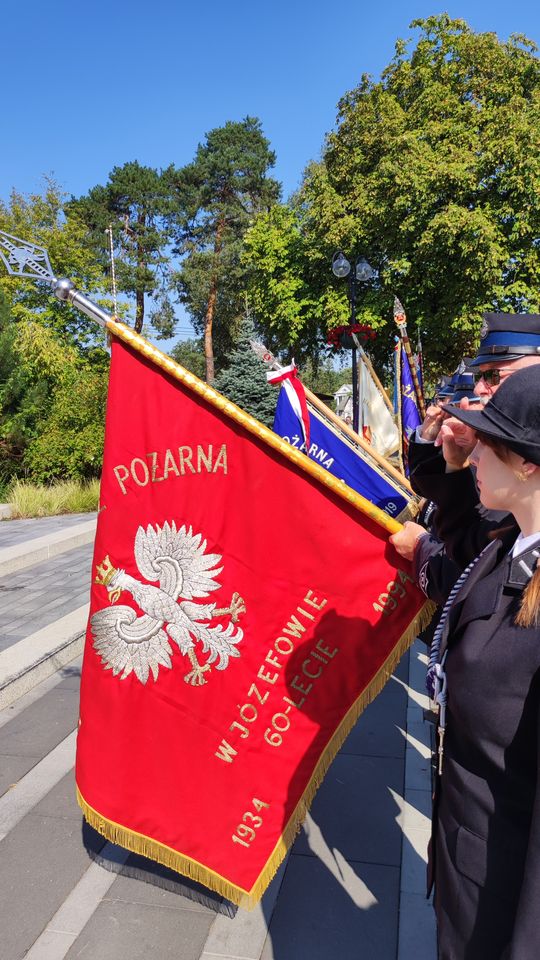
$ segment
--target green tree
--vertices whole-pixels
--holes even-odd
[[[444,14],[413,22],[414,39],[396,42],[396,55],[377,82],[367,76],[339,102],[337,128],[327,136],[322,162],[308,167],[301,189],[289,207],[292,217],[272,243],[290,248],[291,229],[301,237],[300,261],[295,271],[299,292],[294,294],[293,333],[314,323],[319,329],[347,321],[349,314],[346,284],[333,279],[330,270],[331,255],[340,248],[350,257],[364,255],[379,271],[378,281],[365,290],[357,307],[358,320],[376,327],[380,333],[370,350],[382,365],[393,343],[392,304],[396,293],[405,306],[412,334],[420,329],[430,376],[452,368],[460,357],[474,350],[484,309],[525,312],[538,310],[540,278],[540,209],[533,199],[540,190],[540,65],[534,44],[519,35],[502,42],[492,33],[474,33],[465,22]],[[279,266],[251,261],[259,286],[257,308],[267,293],[283,307],[290,295],[287,277],[279,274]],[[280,310],[274,307],[268,322],[280,326]]]
[[[232,338],[243,309],[243,299],[246,286],[246,267],[242,260],[242,239],[252,219],[260,212],[270,207],[279,197],[280,185],[267,174],[275,162],[275,156],[262,132],[259,120],[247,116],[242,122],[230,122],[209,132],[203,144],[199,145],[193,162],[178,170],[169,169],[168,173],[172,186],[172,201],[171,226],[176,236],[176,251],[182,259],[177,275],[177,283],[181,302],[186,304],[196,330],[203,335],[207,382],[212,382],[215,372],[214,349],[216,343],[223,353]]]
[[[14,347],[15,326],[12,320],[6,297],[0,289],[0,488],[4,488],[14,471],[14,465],[21,461],[24,448],[23,436],[20,427],[14,421],[25,379],[21,375]]]
[[[39,322],[22,320],[15,324],[0,293],[0,486],[6,486],[15,477],[27,477],[39,481],[70,478],[85,478],[98,475],[101,464],[104,428],[104,415],[107,390],[107,367],[93,355],[81,354],[74,346],[69,346]]]
[[[318,355],[319,329],[325,325],[326,311],[319,287],[309,269],[311,251],[306,244],[298,211],[294,203],[290,205],[278,204],[258,216],[244,237],[243,260],[248,268],[250,298],[259,321],[265,332],[266,345],[274,351],[292,347],[299,363],[306,356]]]
[[[84,196],[70,202],[69,211],[83,221],[89,232],[89,241],[103,272],[109,269],[110,236],[107,231],[111,228],[112,232],[118,290],[135,300],[135,331],[141,332],[145,317],[147,296],[153,299],[154,307],[150,314],[150,320],[160,336],[171,337],[174,327],[174,313],[169,294],[169,255],[167,247],[170,238],[167,230],[165,216],[169,209],[169,179],[155,169],[140,165],[136,160],[119,167],[114,167],[105,186],[97,185]]]
[[[46,179],[42,193],[25,196],[12,190],[9,203],[0,202],[0,229],[12,235],[46,248],[56,276],[71,278],[78,288],[92,296],[103,306],[110,308],[110,303],[104,296],[106,278],[87,241],[87,229],[74,212],[66,219],[66,197],[54,181]],[[99,328],[74,307],[58,301],[46,284],[9,276],[0,263],[0,290],[8,305],[12,323],[35,322],[49,330],[64,343],[74,345],[80,351],[91,352],[104,345],[105,339]]]
[[[12,277],[0,270],[0,483],[6,485],[15,477],[46,478],[97,474],[100,464],[108,357],[102,330],[68,304],[58,302],[47,285]],[[73,210],[66,218],[65,198],[55,183],[48,180],[42,193],[28,196],[13,192],[8,204],[0,204],[0,229],[46,248],[56,275],[70,277],[79,288],[110,309],[110,303],[101,296],[105,278],[102,270],[87,242],[87,229]],[[57,430],[58,409],[63,405],[66,412],[61,431]],[[62,444],[65,451],[61,457],[57,451]],[[79,445],[78,460],[72,452]]]
[[[226,369],[222,370],[214,382],[215,388],[240,407],[267,426],[272,426],[277,397],[277,391],[267,383],[265,366],[252,350],[250,341],[256,338],[255,327],[247,312],[241,323],[238,338],[235,347],[227,359]]]
[[[82,366],[73,365],[63,369],[61,377],[55,386],[46,416],[39,422],[39,429],[28,445],[24,457],[24,466],[34,481],[43,482],[69,478],[85,480],[99,475],[102,463],[106,398],[107,394],[107,371],[93,367],[88,364]]]
[[[205,364],[204,351],[202,339],[189,338],[183,341],[179,341],[174,347],[171,352],[172,358],[178,363],[201,379],[204,379],[205,373]]]

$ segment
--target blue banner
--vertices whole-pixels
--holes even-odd
[[[400,375],[398,379],[400,386],[400,413],[402,436],[402,449],[405,471],[408,477],[408,450],[410,439],[422,421],[418,408],[418,404],[408,357],[404,347],[401,343],[399,349],[400,356],[399,360]]]
[[[342,439],[317,416],[316,412],[310,409],[310,447],[308,455],[335,476],[344,481],[349,486],[389,515],[396,517],[404,510],[409,501],[405,494],[375,466],[370,463],[348,443]],[[273,427],[274,431],[290,444],[306,453],[301,421],[291,404],[287,391],[282,387],[278,398]]]

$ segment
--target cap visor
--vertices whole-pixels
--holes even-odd
[[[466,366],[466,370],[485,364],[493,364],[504,363],[521,358],[524,355],[519,353],[508,354],[482,354],[472,359]]]
[[[485,414],[483,410],[465,410],[446,404],[441,407],[447,413],[469,426],[476,432],[480,432],[492,437],[500,439],[505,442],[513,439],[512,436],[502,430],[489,419]]]

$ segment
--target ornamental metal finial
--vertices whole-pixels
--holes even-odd
[[[46,249],[0,230],[0,259],[4,264],[9,274],[15,277],[22,277],[37,281],[43,281],[49,283],[57,299],[70,303],[97,322],[102,326],[106,327],[111,315],[77,290],[71,280],[66,278],[57,279],[53,272]]]
[[[272,353],[261,343],[254,340],[250,340],[250,344],[251,348],[258,358],[269,367],[270,370],[277,371],[281,370],[282,366]]]
[[[396,322],[404,322],[401,320],[396,319],[398,318],[405,317],[405,311],[403,306],[396,295],[394,298],[394,304],[393,311]]]
[[[35,280],[41,280],[53,284],[56,279],[52,270],[46,249],[1,231],[0,232],[0,256],[9,274],[19,277],[25,277]]]

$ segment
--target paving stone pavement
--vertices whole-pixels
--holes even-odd
[[[402,811],[405,788],[406,717],[407,707],[408,656],[405,656],[383,691],[362,715],[328,772],[316,796],[303,829],[291,852],[261,955],[262,960],[394,960],[425,960],[418,948],[410,957],[398,954],[403,836]],[[418,871],[425,872],[425,862],[417,854]],[[436,960],[434,952],[426,954],[426,960]]]
[[[96,513],[86,513],[84,514],[75,514],[29,519],[7,520],[0,522],[0,549],[6,548],[62,530],[90,520],[96,517]]]
[[[0,955],[3,960],[22,960],[77,885],[94,865],[85,848],[82,834],[83,820],[75,799],[74,771],[72,770],[48,791],[0,842]],[[68,938],[67,951],[56,952],[63,942],[50,937],[48,943],[31,954],[40,960],[59,960],[83,956],[93,960],[145,960],[152,956],[159,960],[198,960],[217,911],[152,883],[120,875],[111,877],[112,883],[106,895],[99,899],[88,921],[75,937]],[[44,682],[43,696],[37,688],[22,701],[0,713],[0,816],[2,799],[8,797],[19,781],[71,733],[77,726],[80,666],[79,662],[60,670],[55,684],[51,679]]]
[[[90,586],[90,572],[93,544],[89,543],[42,562],[0,578],[0,651],[7,649],[11,645],[50,624],[88,602]]]

